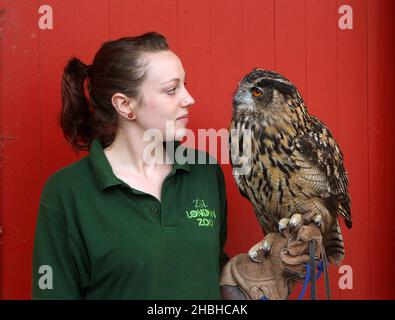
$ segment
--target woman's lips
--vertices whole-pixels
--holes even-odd
[[[183,115],[185,116],[178,117],[177,120],[179,120],[185,123],[187,123],[189,120],[189,116],[187,115]]]

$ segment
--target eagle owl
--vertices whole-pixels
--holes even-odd
[[[343,162],[343,155],[329,130],[320,120],[309,114],[303,99],[294,84],[276,72],[258,69],[253,69],[239,84],[233,98],[233,113],[230,128],[230,147],[231,159],[235,180],[241,194],[252,202],[255,212],[265,234],[264,239],[249,250],[250,257],[257,262],[258,250],[263,250],[266,255],[270,253],[274,232],[281,232],[287,228],[295,232],[302,224],[315,223],[320,229],[323,236],[323,242],[329,261],[338,265],[344,257],[344,244],[338,220],[338,213],[343,217],[348,228],[352,226],[350,207],[351,202],[348,190],[348,179]]]

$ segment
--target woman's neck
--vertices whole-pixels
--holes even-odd
[[[160,140],[154,141],[144,141],[143,138],[144,133],[136,127],[136,128],[131,127],[127,129],[119,128],[112,144],[103,150],[112,167],[118,171],[132,171],[146,176],[150,173],[158,169],[158,166],[169,165],[168,163],[162,155],[167,156],[163,149],[163,144]]]

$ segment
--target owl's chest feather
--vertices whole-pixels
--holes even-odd
[[[235,175],[236,182],[241,190],[252,193],[254,197],[252,201],[261,205],[265,206],[264,210],[271,211],[270,208],[275,208],[277,212],[280,206],[283,206],[292,196],[293,191],[290,187],[292,183],[292,175],[298,167],[292,158],[294,147],[294,142],[291,135],[284,128],[280,128],[268,125],[265,121],[251,121],[251,119],[246,119],[235,123],[236,132],[231,139],[231,155],[239,154],[237,159],[244,169],[243,174]]]

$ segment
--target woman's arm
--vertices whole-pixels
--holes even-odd
[[[56,202],[59,198],[56,192],[56,187],[47,184],[44,188],[39,207],[37,220],[33,254],[32,295],[32,299],[81,299],[84,283],[87,285],[89,278],[86,268],[86,264],[81,253],[81,243],[79,244],[69,231],[66,216],[61,205],[56,205]]]
[[[226,188],[224,176],[221,167],[217,164],[217,172],[218,180],[220,195],[220,205],[221,209],[220,216],[220,255],[219,260],[220,272],[223,267],[229,259],[228,254],[224,251],[224,247],[226,242],[227,236],[227,205]]]

